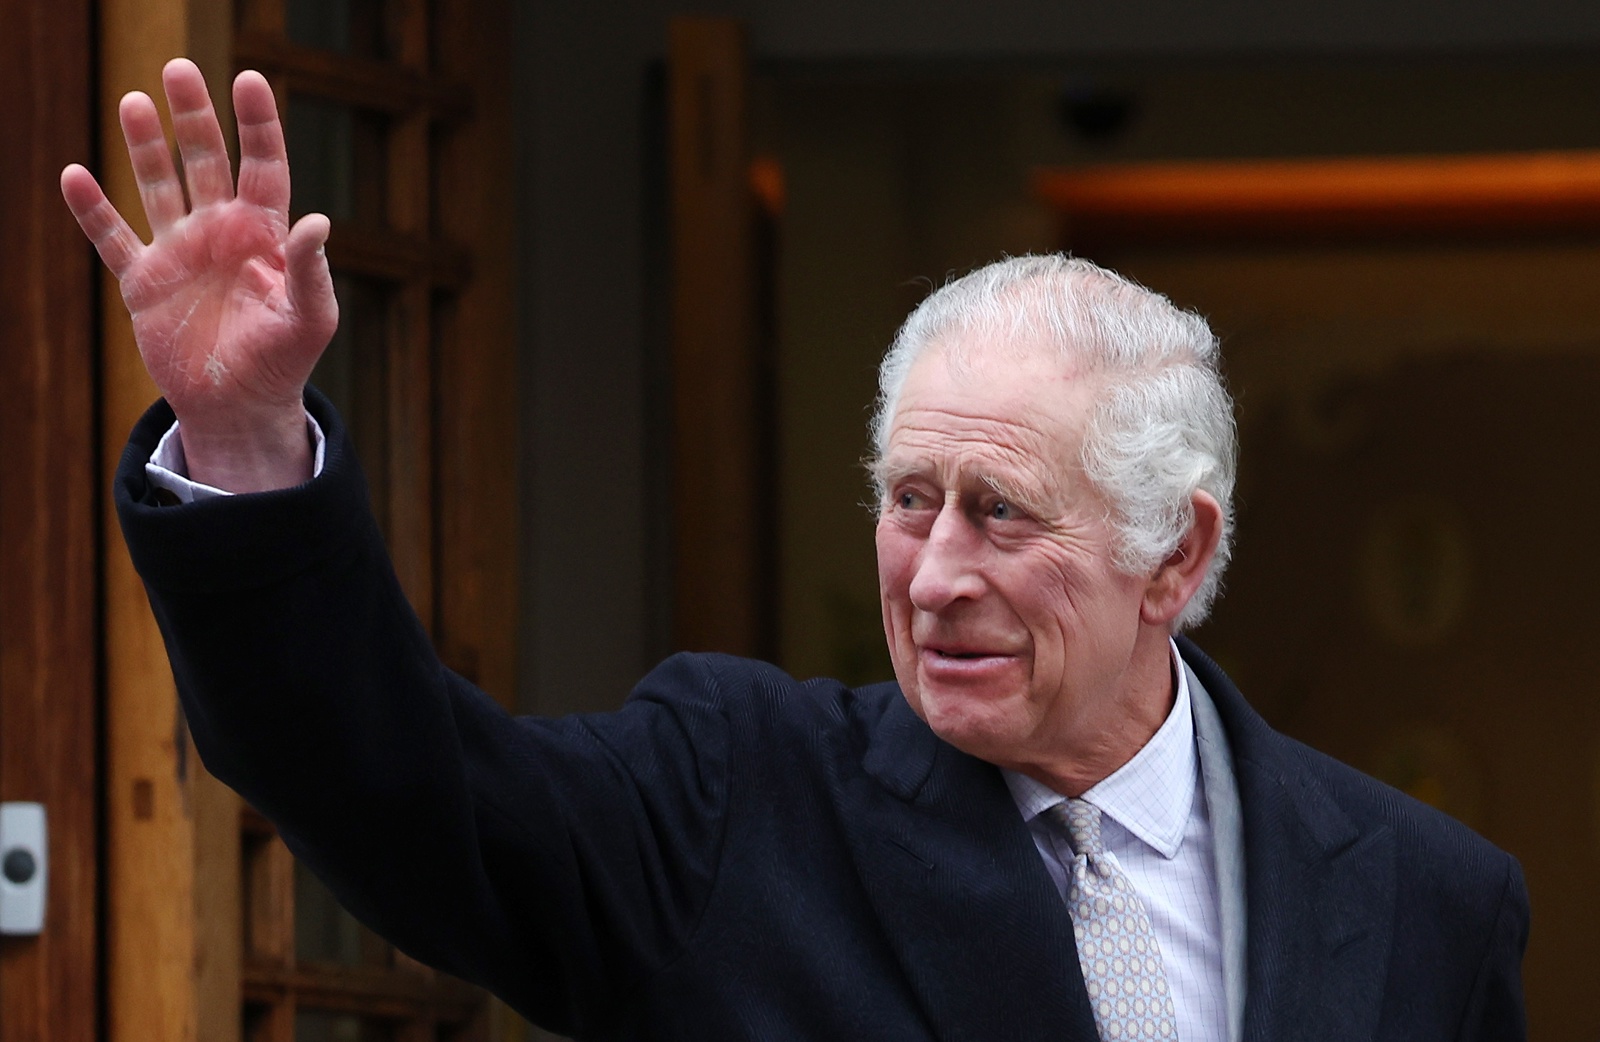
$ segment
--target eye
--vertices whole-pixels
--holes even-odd
[[[1002,500],[994,503],[991,507],[989,513],[992,518],[999,521],[1009,521],[1014,520],[1021,516],[1020,512],[1010,504]]]
[[[896,494],[895,499],[896,504],[900,509],[909,510],[918,509],[923,503],[922,497],[912,490],[902,490]]]

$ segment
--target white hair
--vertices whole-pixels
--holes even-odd
[[[1010,344],[1025,352],[1041,345],[1055,349],[1064,362],[1105,380],[1084,434],[1080,461],[1085,473],[1111,506],[1118,568],[1129,574],[1147,574],[1174,553],[1194,521],[1192,498],[1197,489],[1207,492],[1222,506],[1222,535],[1204,581],[1175,621],[1180,630],[1200,623],[1210,610],[1231,554],[1236,441],[1232,402],[1219,373],[1219,342],[1204,319],[1132,281],[1088,261],[1061,255],[1032,255],[999,261],[946,284],[923,301],[904,322],[879,368],[880,392],[871,430],[876,456],[883,459],[901,391],[911,366],[932,345],[951,347],[959,334],[964,355],[973,343]],[[878,500],[882,504],[886,492],[879,481]]]

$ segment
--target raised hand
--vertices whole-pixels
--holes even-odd
[[[143,244],[86,168],[74,164],[62,171],[62,191],[70,209],[121,287],[145,366],[176,413],[191,479],[240,493],[297,484],[311,476],[311,454],[302,403],[304,385],[337,326],[338,310],[323,247],[330,229],[326,216],[308,215],[289,227],[290,179],[282,129],[270,86],[258,72],[241,72],[233,86],[241,155],[237,193],[220,126],[198,67],[180,58],[163,69],[163,83],[185,174],[181,184],[153,100],[138,91],[123,97],[119,115],[153,241]]]

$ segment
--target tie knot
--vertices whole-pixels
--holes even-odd
[[[1102,813],[1100,809],[1080,799],[1069,798],[1055,807],[1058,822],[1066,829],[1071,846],[1076,854],[1098,858],[1104,851],[1101,830]]]

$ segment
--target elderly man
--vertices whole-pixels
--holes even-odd
[[[1217,374],[1217,342],[1201,319],[1098,267],[1062,257],[1021,258],[985,268],[932,294],[905,323],[884,363],[875,435],[880,585],[896,681],[853,690],[825,679],[799,683],[769,665],[719,656],[676,656],[645,678],[619,712],[586,718],[514,719],[440,664],[392,578],[340,420],[304,383],[337,320],[319,215],[288,227],[288,170],[270,89],[248,72],[234,86],[242,155],[237,195],[199,71],[180,60],[164,75],[187,177],[187,204],[150,98],[125,98],[121,115],[155,241],[141,244],[82,167],[63,173],[65,198],[123,287],[146,363],[165,395],[135,430],[115,485],[123,526],[160,621],[196,740],[211,769],[256,804],[353,911],[415,956],[487,986],[532,1019],[583,1039],[1506,1040],[1524,1036],[1519,968],[1528,910],[1517,863],[1454,822],[1268,729],[1214,664],[1175,632],[1205,616],[1229,552],[1233,458],[1232,406]]]

